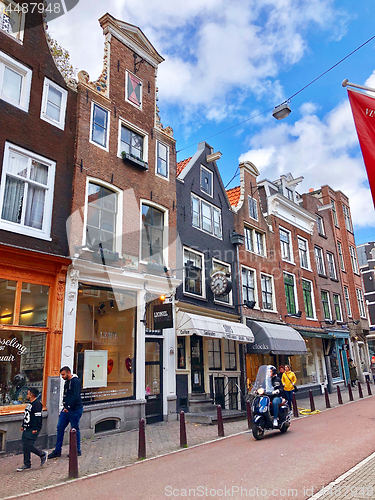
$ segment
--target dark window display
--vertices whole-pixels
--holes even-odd
[[[37,284],[26,283],[22,283],[21,296],[21,302],[19,324],[25,326],[46,327],[47,323],[48,295],[49,287]]]
[[[178,364],[177,368],[180,369],[185,369],[186,367],[186,341],[185,337],[177,337],[177,359]]]
[[[14,308],[16,289],[17,282],[8,280],[0,279],[0,325],[6,325],[13,324],[13,318]]]
[[[35,386],[41,393],[43,388],[43,372],[45,351],[46,333],[38,332],[8,332],[4,330],[0,332],[0,406],[16,405],[23,404],[27,402],[26,398],[28,389]]]
[[[340,370],[339,366],[339,362],[337,354],[337,347],[336,345],[333,349],[331,354],[329,358],[330,360],[331,371],[332,377],[333,379],[340,378],[341,378]]]
[[[116,399],[133,398],[135,394],[134,382],[135,362],[135,331],[136,309],[136,294],[123,291],[115,291],[110,288],[104,288],[100,289],[84,285],[80,285],[77,308],[75,351],[75,363],[74,370],[82,382],[82,399],[85,403]]]

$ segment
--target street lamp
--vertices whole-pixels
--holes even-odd
[[[286,118],[291,112],[291,110],[287,102],[285,102],[275,107],[272,113],[273,116],[278,120],[280,120]]]

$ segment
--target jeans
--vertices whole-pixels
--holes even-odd
[[[31,453],[33,453],[40,457],[42,457],[44,454],[42,450],[40,450],[34,446],[36,440],[38,439],[39,431],[33,435],[32,430],[24,430],[22,436],[23,447],[24,461],[24,465],[31,468]]]
[[[280,403],[281,405],[282,399],[281,397],[275,397],[272,402],[273,408],[273,413],[274,419],[277,419],[278,415],[279,407]]]
[[[287,399],[288,405],[291,411],[292,407],[292,401],[293,389],[292,391],[288,391],[284,390],[286,399]]]
[[[79,421],[81,417],[83,412],[83,408],[76,410],[70,410],[67,412],[61,411],[59,417],[57,428],[57,439],[55,449],[57,452],[61,452],[63,441],[64,436],[64,432],[69,423],[70,423],[72,429],[76,429],[77,445],[77,451],[81,453],[80,432],[79,425]]]

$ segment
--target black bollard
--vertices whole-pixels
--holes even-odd
[[[246,401],[247,420],[248,424],[248,429],[251,429],[252,425],[251,410],[251,405],[249,401]]]
[[[326,387],[324,389],[325,396],[326,408],[331,408],[329,397],[328,391]]]
[[[338,385],[337,388],[337,392],[338,400],[338,404],[341,405],[343,404],[341,393],[340,387]]]
[[[75,430],[74,428],[70,430],[69,439],[69,478],[78,478],[78,465],[77,442],[77,437],[76,428]]]
[[[368,395],[371,396],[372,394],[371,388],[370,386],[370,382],[367,378],[367,387]]]
[[[348,385],[349,399],[350,401],[354,401],[352,389],[350,382]]]
[[[142,417],[139,421],[139,438],[138,455],[138,459],[145,459],[146,457],[146,450],[145,429],[145,421]]]
[[[361,385],[359,381],[358,382],[358,388],[359,394],[359,398],[363,398],[363,394]]]
[[[294,417],[298,418],[299,416],[299,414],[297,406],[295,393],[293,391],[292,396],[292,401],[293,413]]]
[[[224,437],[224,430],[222,412],[221,405],[217,405],[217,411],[218,429],[218,436],[220,437]]]
[[[185,415],[184,411],[181,411],[180,414],[180,447],[187,447],[187,437],[186,432]]]
[[[310,404],[310,408],[311,412],[314,412],[315,410],[315,405],[313,395],[311,390],[309,390]]]

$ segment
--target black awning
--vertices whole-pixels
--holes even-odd
[[[247,324],[253,333],[255,338],[253,344],[247,344],[247,352],[251,354],[252,353],[272,354],[299,355],[307,354],[307,351],[305,342],[301,335],[294,329],[289,326],[272,323],[248,320]]]

